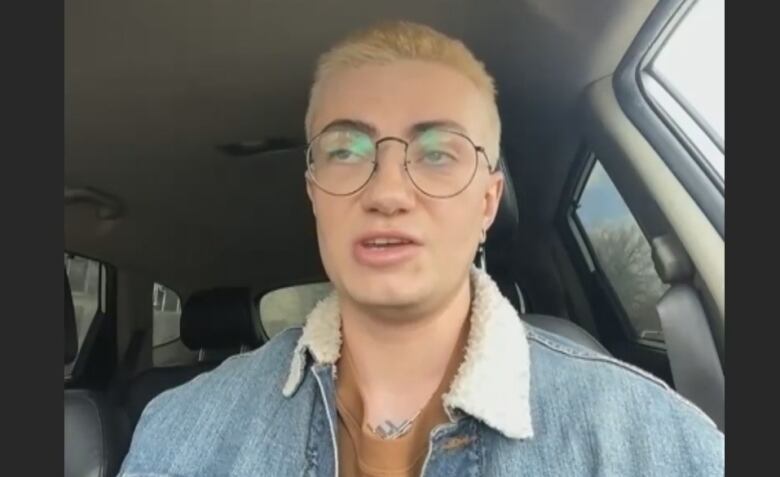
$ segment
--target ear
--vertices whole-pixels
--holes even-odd
[[[496,171],[489,176],[488,181],[488,185],[485,193],[484,202],[484,211],[483,226],[486,231],[490,228],[496,217],[500,203],[504,187],[504,177],[502,171]]]
[[[307,173],[305,173],[306,192],[311,204],[313,214],[316,218],[316,209],[313,189]]]

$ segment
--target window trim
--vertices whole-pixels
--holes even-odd
[[[616,291],[613,284],[600,264],[582,223],[576,215],[576,209],[572,209],[571,218],[573,224],[577,227],[571,231],[579,243],[587,247],[581,251],[583,258],[594,266],[591,272],[598,285],[605,293],[613,310],[618,317],[624,337],[630,341],[644,346],[664,351],[667,349],[665,341],[660,341],[642,338]]]
[[[675,136],[680,143],[697,163],[721,192],[725,191],[725,152],[709,137],[707,132],[698,124],[692,114],[672,96],[669,90],[654,75],[644,75],[642,86],[643,93],[650,106]],[[673,103],[673,108],[663,107],[662,102],[650,89],[657,89],[659,94],[667,96]],[[692,128],[696,128],[700,139],[696,139],[695,135],[686,133],[683,129],[685,122]],[[720,164],[723,170],[724,176],[717,171],[716,163]]]
[[[698,128],[704,133],[720,152],[725,153],[725,142],[708,122],[690,102],[682,94],[675,86],[670,79],[665,76],[662,72],[654,68],[657,57],[661,50],[659,50],[653,58],[645,67],[643,71],[643,75],[655,80],[668,94],[688,115],[695,123]],[[664,109],[651,94],[644,88],[647,99],[661,109]],[[667,116],[668,121],[673,119]]]
[[[105,315],[113,313],[115,317],[116,297],[116,268],[110,263],[90,255],[64,250],[65,257],[71,259],[76,257],[97,263],[99,265],[98,272],[98,282],[97,305],[94,315],[91,318],[88,326],[84,333],[85,338],[93,332],[92,328],[101,320],[96,320],[97,316],[101,313]],[[73,374],[74,369],[84,370],[81,362],[89,357],[93,349],[84,349],[84,342],[77,342],[78,347],[76,356],[72,362],[64,366],[68,373],[64,375],[64,382],[67,387],[83,376]],[[66,261],[65,270],[67,275],[69,272],[69,262]],[[72,297],[74,292],[71,290]]]
[[[673,30],[673,26],[691,5],[691,0],[660,0],[643,25],[618,66],[612,78],[612,84],[618,103],[628,118],[654,149],[688,192],[721,237],[725,237],[725,184],[720,185],[718,181],[713,181],[706,168],[701,167],[701,163],[708,163],[704,158],[697,158],[698,152],[679,138],[662,118],[644,93],[641,78],[643,68]]]
[[[114,269],[113,265],[102,260],[83,254],[66,251],[63,253],[70,258],[81,258],[98,264],[98,292],[97,296],[98,304],[95,314],[92,318],[92,321],[99,311],[105,313],[107,309],[106,301],[109,291],[107,290],[109,278],[109,268]],[[65,270],[69,280],[70,264],[69,262]],[[82,294],[87,291],[73,291],[71,284],[71,294],[77,293]],[[85,272],[85,283],[87,280]]]
[[[584,226],[576,213],[576,208],[572,207],[568,215],[572,227],[571,231],[580,246],[579,252],[591,268],[590,274],[597,284],[607,296],[611,307],[618,317],[623,336],[632,341],[637,341],[636,331],[630,322],[630,318],[620,300],[613,286],[606,275],[603,268],[598,261],[597,256],[591,242],[588,238]]]
[[[679,3],[678,7],[664,23],[656,37],[639,57],[636,66],[636,85],[642,99],[690,156],[694,159],[721,194],[725,196],[725,180],[717,171],[700,144],[683,131],[677,120],[673,118],[673,114],[661,105],[659,100],[648,90],[647,78],[653,81],[669,95],[686,114],[703,135],[711,141],[713,147],[725,156],[725,143],[707,122],[662,73],[654,67],[657,58],[681,23],[696,4],[697,0],[674,0],[669,3]],[[626,112],[630,119],[634,120],[626,109],[618,93],[618,101]],[[628,57],[634,47],[633,43],[624,58]],[[666,163],[670,162],[661,154]],[[650,18],[656,14],[655,9]],[[616,94],[618,89],[616,84]]]
[[[80,281],[81,288],[76,288],[72,282],[71,283],[71,294],[84,294],[88,292],[89,262],[95,262],[102,266],[101,262],[88,258],[82,255],[69,253],[65,252],[67,256],[66,261],[66,271],[69,281],[72,281],[71,272],[72,265],[75,259],[79,259],[86,260],[83,280]]]
[[[648,347],[663,351],[667,349],[665,341],[659,341],[642,338],[616,291],[612,282],[606,274],[584,226],[577,213],[585,189],[597,162],[599,162],[613,185],[615,190],[633,217],[645,240],[649,243],[648,236],[641,223],[620,191],[609,172],[603,161],[599,161],[594,151],[585,149],[583,165],[574,169],[576,180],[574,188],[570,192],[568,199],[564,199],[566,203],[565,216],[569,230],[579,247],[580,256],[584,260],[592,278],[606,296],[613,311],[618,318],[623,336],[630,341]]]

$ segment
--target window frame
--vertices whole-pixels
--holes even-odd
[[[79,258],[98,263],[98,275],[97,306],[87,328],[84,333],[84,342],[79,339],[77,353],[73,361],[64,366],[64,382],[66,387],[83,379],[84,360],[89,360],[92,353],[92,347],[84,348],[87,336],[94,333],[93,329],[98,321],[96,317],[101,313],[107,316],[115,315],[116,303],[116,268],[109,262],[85,254],[64,250],[65,260],[64,268],[69,281],[70,280],[68,259]],[[77,376],[73,374],[74,369],[83,372]],[[87,293],[85,292],[75,292],[71,290],[72,299],[74,293]],[[93,343],[96,347],[100,347],[99,343]],[[85,273],[85,282],[88,280]],[[113,342],[110,346],[116,346]]]
[[[77,258],[86,260],[90,261],[94,261],[80,255],[76,254],[66,253],[66,273],[70,282],[71,280],[71,271],[74,259]],[[71,293],[78,293],[83,294],[87,292],[88,286],[88,268],[89,264],[87,263],[87,267],[84,271],[84,275],[83,279],[80,284],[83,287],[77,289],[71,281],[70,285],[71,289]]]
[[[176,338],[170,339],[161,343],[157,344],[154,343],[155,317],[155,312],[164,313],[179,313],[179,320],[181,320],[182,309],[181,304],[181,294],[174,289],[166,285],[155,280],[152,282],[153,286],[152,321],[152,340],[151,349],[153,355],[155,349],[170,345],[177,342],[181,342],[181,335],[180,328]],[[166,290],[173,292],[176,296],[178,300],[178,304],[175,310],[165,310],[165,307],[167,296]],[[163,288],[162,293],[162,298],[160,302],[160,310],[156,309],[157,292],[160,291],[160,287]]]
[[[78,258],[90,261],[98,264],[98,276],[97,305],[95,313],[91,318],[90,324],[85,333],[85,337],[91,327],[95,317],[99,313],[106,313],[107,309],[106,299],[107,295],[108,280],[108,276],[110,264],[92,257],[77,253],[65,251],[65,253],[69,259]],[[85,290],[74,290],[71,282],[71,295],[77,294],[86,294],[88,289],[88,267],[84,277]],[[70,281],[70,263],[67,263],[65,271]]]
[[[718,178],[716,171],[707,171],[712,167],[684,137],[674,129],[643,92],[642,77],[644,68],[663,44],[693,3],[693,0],[668,0],[658,2],[638,33],[620,62],[612,78],[612,83],[618,103],[625,114],[667,165],[699,207],[721,237],[725,237],[725,184],[718,180],[713,180],[713,173]]]
[[[725,180],[717,171],[706,151],[706,147],[685,132],[677,119],[673,117],[675,113],[667,110],[649,89],[650,82],[655,82],[684,112],[701,134],[708,138],[712,146],[725,156],[725,143],[708,123],[661,72],[654,68],[655,62],[681,24],[699,0],[682,0],[677,11],[673,14],[656,39],[647,49],[640,59],[637,65],[636,80],[638,89],[643,99],[664,125],[679,143],[694,160],[721,194],[725,194]]]
[[[597,285],[606,296],[610,306],[617,317],[619,322],[623,338],[640,345],[666,352],[666,342],[642,338],[639,334],[632,320],[600,262],[597,254],[588,235],[587,230],[577,214],[582,195],[589,181],[597,162],[601,164],[614,186],[616,191],[636,222],[645,240],[649,242],[647,233],[638,217],[612,178],[603,161],[599,161],[594,151],[588,150],[585,154],[582,166],[576,169],[577,179],[576,186],[566,200],[567,204],[565,213],[569,229],[578,246],[580,256],[585,262],[589,271]]]
[[[649,78],[657,82],[666,92],[685,112],[701,131],[721,152],[725,152],[725,140],[721,138],[709,123],[683,95],[672,82],[661,71],[654,69],[656,59],[663,49],[663,45],[658,50],[655,55],[643,68],[642,76]],[[658,109],[659,116],[666,120],[670,128],[678,130],[689,142],[693,142],[688,136],[680,127],[677,120],[671,118],[671,113],[667,112],[652,93],[648,92],[644,82],[647,79],[643,77],[642,88],[647,100]],[[718,176],[719,182],[724,181]]]

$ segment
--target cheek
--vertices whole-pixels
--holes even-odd
[[[331,208],[320,205],[317,209],[317,214],[315,220],[316,220],[319,237],[322,241],[326,242],[330,241],[330,237],[332,237],[333,233],[339,231],[334,220],[336,216]]]
[[[349,222],[347,206],[340,201],[333,200],[329,197],[324,197],[320,194],[315,194],[315,219],[318,237],[318,241],[320,245],[321,253],[331,255],[338,252],[338,245],[342,243],[341,236],[347,233],[347,227],[346,226]]]
[[[318,248],[321,261],[325,271],[331,281],[339,281],[339,265],[343,260],[338,245],[341,241],[338,235],[343,227],[339,222],[343,224],[343,220],[339,220],[338,213],[332,204],[324,203],[319,201],[315,208],[315,219]]]
[[[433,212],[437,229],[438,240],[442,243],[449,252],[462,249],[466,250],[472,248],[472,242],[479,239],[482,217],[482,205],[478,198],[465,196],[448,199],[453,203],[442,202]]]

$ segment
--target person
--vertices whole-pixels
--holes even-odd
[[[308,138],[306,188],[315,218],[320,255],[334,292],[315,306],[303,327],[286,330],[255,351],[228,358],[221,366],[153,399],[142,415],[119,475],[220,476],[420,476],[711,476],[724,474],[724,436],[702,412],[646,372],[525,324],[486,272],[472,263],[496,215],[504,179],[498,167],[501,128],[493,79],[463,43],[420,24],[399,21],[379,24],[348,36],[319,58],[304,124]]]

